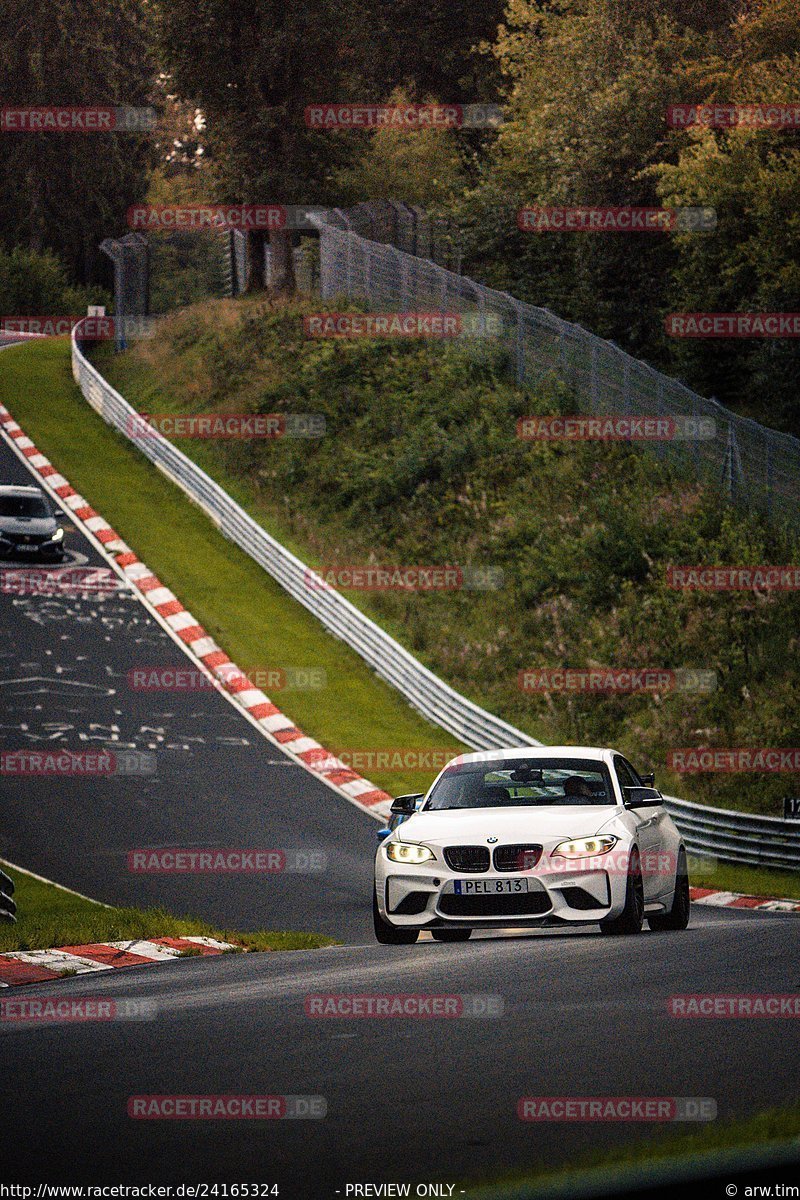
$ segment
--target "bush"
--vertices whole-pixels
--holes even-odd
[[[85,314],[88,304],[110,304],[110,298],[102,289],[77,287],[69,282],[66,269],[59,259],[49,252],[42,253],[16,246],[10,253],[0,248],[0,312],[10,316],[75,315]]]

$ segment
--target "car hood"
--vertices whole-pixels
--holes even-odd
[[[496,837],[500,843],[527,841],[538,842],[594,835],[620,811],[615,805],[588,805],[584,806],[557,806],[467,809],[419,812],[400,825],[396,832],[400,840],[444,845],[486,843],[489,837]]]
[[[57,526],[56,519],[52,517],[21,519],[2,515],[0,519],[0,532],[17,535],[22,534],[28,534],[40,536],[45,535],[51,535],[55,533]]]

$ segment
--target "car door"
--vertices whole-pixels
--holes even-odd
[[[663,889],[660,868],[660,853],[662,849],[658,815],[664,811],[660,808],[628,809],[636,824],[636,838],[640,851],[644,896],[646,902],[655,898]],[[643,786],[640,778],[632,766],[620,755],[615,755],[613,761],[617,777],[624,797],[626,793],[625,788]]]

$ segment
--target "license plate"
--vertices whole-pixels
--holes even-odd
[[[17,551],[24,552],[33,552],[38,549],[38,545],[32,544],[18,543],[15,547]]]
[[[485,894],[509,894],[526,893],[528,889],[528,881],[524,879],[484,880],[471,880],[455,880],[453,886],[455,894],[460,895]]]

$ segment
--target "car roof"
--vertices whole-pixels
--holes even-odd
[[[42,496],[45,494],[42,489],[34,485],[0,485],[0,495],[21,496],[32,496],[30,495]]]
[[[485,761],[489,762],[501,759],[550,759],[578,757],[600,761],[606,761],[618,752],[610,748],[603,748],[569,745],[567,746],[534,746],[512,747],[470,753],[459,756],[454,761],[460,763]]]

